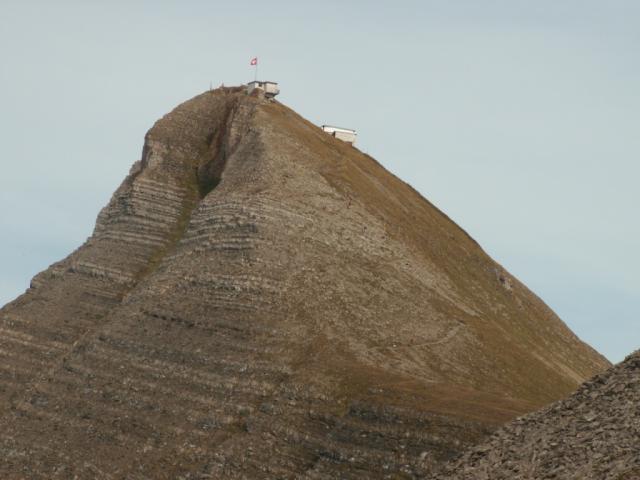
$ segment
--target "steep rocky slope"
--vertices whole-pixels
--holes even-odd
[[[0,478],[62,479],[71,478],[412,478],[449,458],[499,424],[569,394],[583,380],[607,367],[607,361],[583,343],[532,293],[488,257],[468,235],[411,188],[361,152],[325,134],[286,107],[232,88],[208,92],[184,103],[155,124],[146,137],[142,157],[98,217],[94,234],[80,249],[34,278],[30,289],[0,312]]]
[[[583,384],[572,396],[540,411],[518,419],[496,433],[485,443],[472,449],[432,478],[458,480],[507,480],[528,479],[587,480],[640,480],[640,350],[608,371]]]

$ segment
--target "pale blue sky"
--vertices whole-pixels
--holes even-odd
[[[214,84],[241,84],[253,78],[248,59],[260,56],[260,77],[281,82],[281,100],[312,121],[358,128],[359,146],[441,208],[472,235],[495,258],[543,298],[579,336],[616,362],[640,346],[640,259],[639,190],[640,118],[640,2],[633,0],[439,0],[378,2],[224,1],[0,1],[0,305],[15,297],[27,287],[30,277],[75,249],[91,232],[97,214],[140,154],[145,131],[168,110]]]

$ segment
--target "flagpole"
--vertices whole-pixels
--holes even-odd
[[[258,62],[256,59],[255,70],[254,72],[255,74],[254,80],[257,81],[258,66]]]

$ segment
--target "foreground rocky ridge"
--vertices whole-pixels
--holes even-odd
[[[585,379],[607,367],[607,361],[577,339],[542,302],[492,260],[461,229],[409,187],[361,152],[328,136],[284,106],[228,88],[205,93],[181,105],[154,125],[147,135],[141,159],[98,217],[94,234],[80,249],[34,278],[30,290],[0,312],[0,478],[60,479],[159,478],[416,478],[478,440],[501,423],[564,396]]]
[[[456,480],[522,480],[546,479],[569,480],[640,480],[640,350],[623,362],[585,383],[570,397],[538,412],[518,419],[497,432],[485,443],[472,449],[432,478]]]

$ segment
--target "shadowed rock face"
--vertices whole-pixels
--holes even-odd
[[[551,478],[561,480],[636,480],[640,478],[640,350],[623,362],[585,383],[570,397],[538,412],[518,419],[494,434],[486,443],[472,449],[432,478],[458,480],[506,480]]]
[[[34,278],[30,290],[0,311],[0,478],[87,479],[136,478],[411,478],[421,475],[509,419],[565,396],[585,379],[609,366],[604,359],[576,338],[542,302],[496,263],[460,228],[408,186],[361,152],[327,135],[283,105],[247,95],[240,89],[222,89],[193,98],[157,122],[146,136],[142,157],[98,217],[94,234],[80,249]]]

